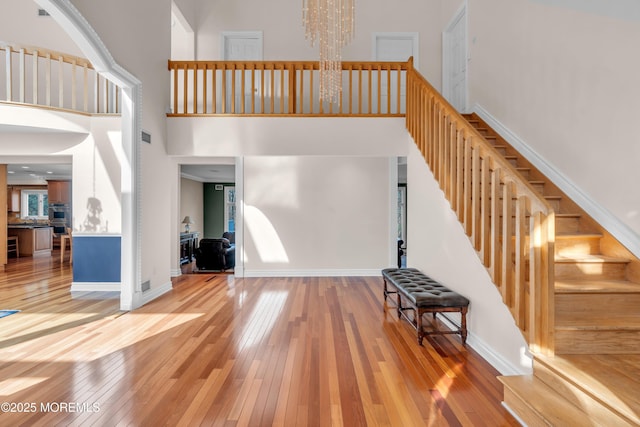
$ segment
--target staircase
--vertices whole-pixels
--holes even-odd
[[[528,425],[604,425],[608,426],[640,425],[640,261],[629,252],[475,114],[463,116],[544,198],[554,208],[556,224],[554,268],[555,279],[553,337],[555,355],[534,354],[534,374],[529,376],[503,377],[505,403]]]

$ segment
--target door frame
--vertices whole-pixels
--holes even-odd
[[[227,40],[232,39],[259,39],[260,53],[260,58],[257,60],[263,60],[264,54],[264,48],[263,31],[222,31],[220,39],[220,55],[223,60],[227,60],[226,49],[226,44]]]
[[[467,112],[469,99],[468,92],[469,48],[468,50],[468,24],[467,1],[465,0],[449,22],[442,34],[442,93],[446,100],[451,99],[451,77],[452,73],[451,58],[453,58],[453,53],[451,49],[451,32],[460,21],[464,27],[465,36],[463,41],[464,47],[463,46],[465,60],[464,95],[464,106],[460,110],[461,114]]]
[[[418,68],[419,64],[419,32],[372,32],[372,61],[378,61],[377,56],[377,45],[379,40],[388,39],[397,39],[412,40],[413,60],[414,68]]]

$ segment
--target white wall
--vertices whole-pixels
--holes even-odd
[[[38,16],[39,7],[34,1],[14,0],[0,0],[0,10],[4,11],[0,15],[0,41],[15,43],[22,45],[42,47],[47,49],[79,56],[83,56],[76,44],[70,38],[50,16]]]
[[[640,58],[633,49],[634,41],[640,40],[640,3],[620,0],[585,2],[562,0],[470,0],[469,14],[470,30],[470,103],[481,106],[599,205],[606,208],[640,237],[640,192],[636,186],[640,180],[638,131],[634,127],[639,113],[640,86],[637,81]]]
[[[527,346],[508,309],[502,302],[501,296],[464,232],[462,227],[415,144],[409,139],[407,202],[408,215],[407,266],[417,268],[429,276],[468,298],[471,302],[467,317],[469,334],[468,343],[503,374],[511,374],[531,372],[531,360],[523,356]]]
[[[184,224],[180,224],[185,216],[189,215],[193,223],[191,226],[191,231],[199,231],[201,234],[204,230],[204,218],[203,183],[185,178],[180,178],[180,206],[179,225],[181,230],[184,231]]]
[[[383,157],[283,156],[261,156],[244,158],[244,223],[245,275],[346,275],[379,274],[380,269],[388,266],[388,253],[390,220],[388,207],[392,202],[389,198],[389,160]]]
[[[340,118],[326,118],[319,120],[315,118],[257,117],[253,118],[239,117],[217,117],[213,120],[203,120],[199,118],[180,118],[168,119],[167,124],[169,142],[168,147],[169,154],[174,156],[217,157],[264,155],[338,155],[395,156],[404,155],[406,148],[397,142],[406,138],[406,127],[404,118],[360,118],[356,119]]]
[[[318,60],[318,46],[312,48],[305,38],[304,28],[302,24],[302,2],[292,2],[288,0],[274,0],[266,2],[259,0],[235,0],[237,1],[199,2],[196,42],[196,57],[200,60],[212,60],[221,58],[220,45],[220,32],[225,31],[247,31],[262,30],[264,37],[264,60]],[[356,34],[354,40],[343,50],[343,60],[372,60],[372,32],[420,32],[420,69],[436,87],[440,86],[441,67],[440,0],[398,0],[394,1],[371,0],[356,3]]]
[[[121,140],[120,119],[116,117],[92,117],[91,135],[85,142],[74,149],[72,197],[73,203],[73,231],[92,234],[120,234],[122,230],[122,216],[120,196],[121,192],[121,163],[120,148]]]

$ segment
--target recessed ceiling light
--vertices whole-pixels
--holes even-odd
[[[34,177],[38,176],[34,173],[30,174],[30,176]]]
[[[53,172],[51,171],[47,171],[47,174],[53,174]]]
[[[9,174],[13,174],[16,172],[12,171],[8,171]]]
[[[29,166],[22,166],[22,169],[29,169]]]

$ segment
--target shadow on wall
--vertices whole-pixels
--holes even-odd
[[[102,202],[98,198],[92,197],[88,197],[86,207],[87,210],[83,221],[80,227],[80,231],[103,232],[108,232],[108,221],[102,222]]]

